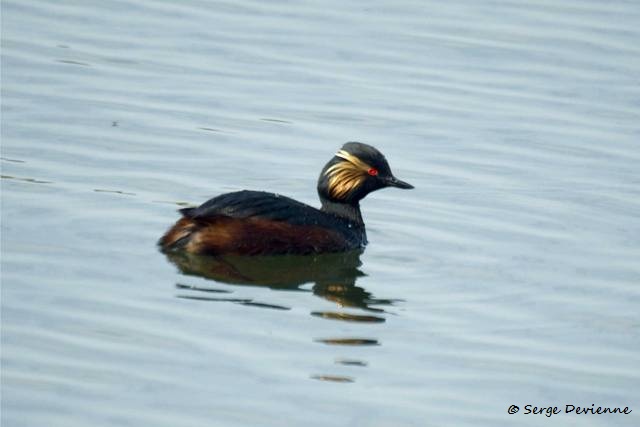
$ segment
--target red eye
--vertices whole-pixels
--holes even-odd
[[[368,171],[368,174],[372,176],[374,176],[378,175],[378,170],[374,168],[370,168]]]

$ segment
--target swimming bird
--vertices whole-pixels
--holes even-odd
[[[322,205],[319,209],[281,195],[267,192],[245,190],[223,194],[209,200],[198,207],[180,209],[182,216],[162,237],[158,243],[163,251],[183,250],[189,253],[216,255],[251,255],[306,254],[340,252],[363,248],[368,243],[359,203],[368,193],[387,187],[413,189],[413,185],[395,178],[383,154],[372,146],[357,142],[347,142],[323,168],[318,179],[317,190]]]

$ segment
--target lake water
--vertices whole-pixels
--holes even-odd
[[[561,426],[638,426],[640,419],[640,3],[636,1],[300,1],[2,1],[2,426],[21,426]],[[413,191],[386,190],[370,195],[362,204],[370,244],[362,255],[236,259],[221,263],[188,257],[166,258],[154,245],[184,204],[198,204],[217,194],[246,188],[277,192],[317,206],[316,179],[322,166],[345,141],[369,142],[385,153],[396,175],[416,186]],[[630,407],[631,415],[526,414],[525,406]],[[519,405],[520,413],[508,415],[510,405]]]

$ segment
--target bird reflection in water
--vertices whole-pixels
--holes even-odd
[[[250,257],[244,256],[208,256],[191,254],[183,251],[166,253],[167,258],[186,276],[197,276],[223,283],[238,285],[263,286],[272,289],[298,291],[309,291],[302,285],[313,284],[311,290],[315,295],[335,303],[342,308],[356,308],[366,312],[361,314],[341,311],[314,311],[309,314],[317,317],[342,321],[374,324],[385,322],[383,315],[389,314],[380,306],[389,306],[400,300],[375,298],[371,293],[355,283],[358,278],[365,275],[359,268],[361,251],[310,256],[295,255],[261,256]],[[348,347],[374,347],[382,344],[375,338],[356,336],[315,338],[314,342],[339,348],[339,354],[333,364],[343,366],[339,373],[332,372],[334,368],[329,368],[324,372],[311,374],[309,378],[317,381],[348,384],[355,381],[356,377],[352,375],[341,375],[345,368],[358,369],[368,366],[368,362],[359,358],[343,357]],[[223,301],[256,307],[284,310],[289,310],[289,307],[255,301],[251,299],[229,297],[232,291],[225,288],[201,287],[178,284],[175,286],[181,291],[178,298],[206,301]]]
[[[313,283],[312,293],[335,303],[341,307],[357,308],[375,313],[385,313],[379,306],[391,305],[398,300],[374,298],[370,292],[355,284],[358,277],[366,275],[359,269],[361,251],[310,256],[294,255],[264,256],[253,257],[241,256],[211,256],[197,255],[181,251],[165,253],[168,258],[184,275],[201,277],[229,284],[241,285],[265,286],[272,289],[287,290],[300,290],[304,284]],[[189,286],[178,284],[177,288],[189,294],[177,296],[181,298],[211,301],[228,301],[247,305],[286,310],[290,308],[277,305],[258,303],[250,299],[238,299],[215,296],[230,291]],[[361,315],[339,312],[311,312],[315,316],[346,321],[379,323],[385,321],[384,317],[369,315]]]

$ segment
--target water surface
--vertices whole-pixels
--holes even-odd
[[[579,425],[633,426],[639,423],[640,155],[640,8],[636,2],[542,1],[289,2],[17,1],[2,2],[2,424],[8,426],[200,426]],[[154,242],[177,217],[175,210],[227,191],[250,189],[274,191],[317,206],[315,182],[322,165],[349,139],[371,143],[385,153],[396,175],[416,185],[414,191],[383,190],[362,202],[370,244],[364,253],[302,259],[220,260],[164,256]],[[524,406],[631,406],[632,415],[524,415]],[[512,403],[522,407],[519,415],[506,414]]]

